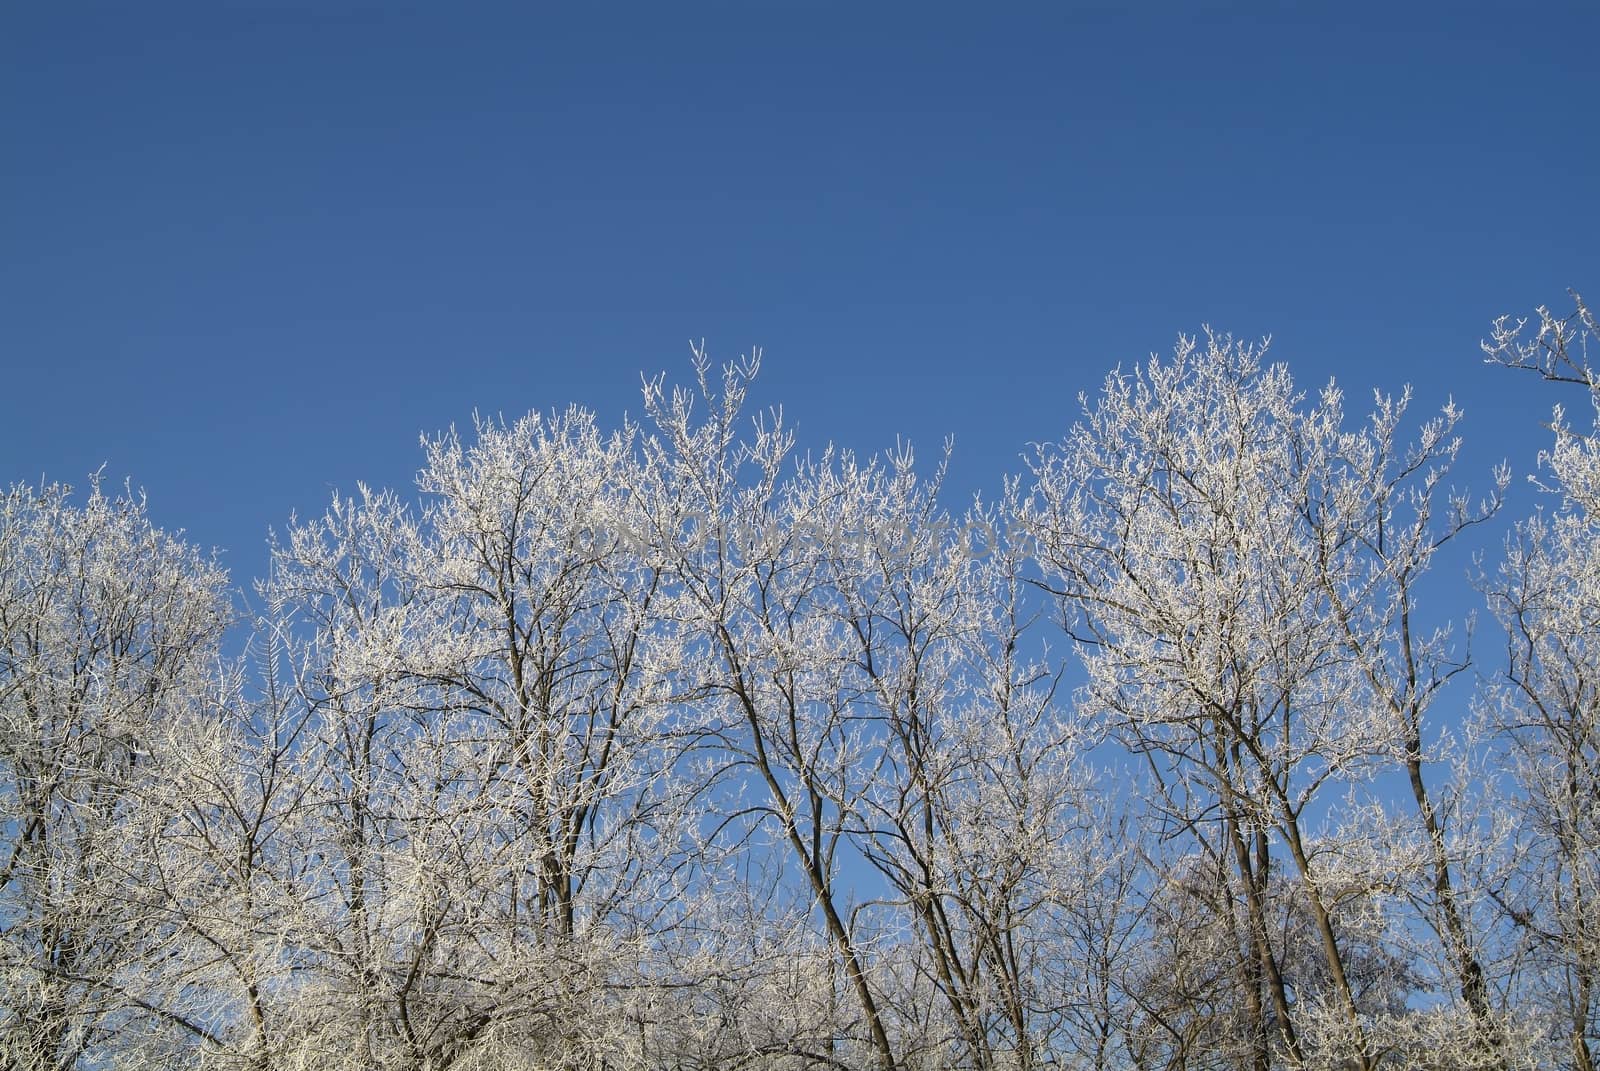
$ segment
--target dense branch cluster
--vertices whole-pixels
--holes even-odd
[[[417,498],[364,488],[280,533],[247,615],[218,567],[151,525],[140,497],[17,485],[0,500],[0,1065],[27,1069],[208,1068],[266,1071],[681,1071],[1398,1068],[1593,1068],[1600,1032],[1600,452],[1558,412],[1540,472],[1549,507],[1514,527],[1499,564],[1477,580],[1506,647],[1474,673],[1448,621],[1425,619],[1416,597],[1440,549],[1498,512],[1505,472],[1476,500],[1449,490],[1459,412],[1413,421],[1403,394],[1352,420],[1334,386],[1307,399],[1261,349],[1209,334],[1108,380],[1071,429],[995,500],[953,512],[906,448],[875,458],[799,452],[779,413],[747,411],[754,359],[717,370],[698,352],[691,386],[645,383],[645,420],[608,430],[580,408],[427,439]],[[1599,391],[1585,349],[1596,325],[1581,301],[1572,318],[1495,324],[1488,359]]]

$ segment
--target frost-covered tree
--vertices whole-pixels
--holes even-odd
[[[775,916],[750,920],[756,925],[809,916],[817,919],[853,1014],[842,1016],[825,1046],[849,1066],[860,1060],[890,1071],[899,1065],[882,991],[870,964],[871,919],[854,912],[840,866],[869,788],[873,728],[862,720],[839,603],[840,532],[834,523],[839,500],[853,489],[825,486],[834,476],[827,461],[808,478],[786,486],[783,476],[793,438],[775,412],[743,429],[742,404],[759,365],[756,358],[726,367],[718,384],[703,353],[697,355],[698,391],[647,383],[645,404],[656,433],[644,441],[644,461],[635,491],[646,512],[644,533],[652,558],[673,576],[691,638],[682,678],[703,711],[698,728],[706,749],[702,777],[718,782],[723,816],[708,833],[713,847],[741,849],[775,837],[783,866],[798,878],[798,899],[760,907]]]
[[[291,837],[309,793],[293,759],[305,725],[303,713],[283,686],[270,633],[258,637],[258,683],[246,684],[244,666],[221,667],[192,713],[170,723],[137,819],[150,852],[139,895],[154,917],[162,918],[166,955],[148,971],[162,995],[164,1009],[190,1025],[188,1035],[170,1035],[164,1048],[145,1048],[129,1066],[194,1065],[259,1071],[293,1065],[299,1034],[283,994],[293,988],[297,962],[290,952],[298,874],[310,861],[293,855]]]
[[[643,419],[608,430],[583,409],[477,422],[471,431],[426,438],[416,497],[362,487],[277,536],[243,660],[218,657],[231,612],[222,572],[149,523],[141,499],[14,487],[0,512],[0,1062],[32,1070],[194,1066],[235,1071],[619,1071],[947,1071],[1567,1067],[1593,1071],[1600,1005],[1600,735],[1599,438],[1558,417],[1538,481],[1559,497],[1517,528],[1484,591],[1508,638],[1507,660],[1479,696],[1485,736],[1453,739],[1438,708],[1469,663],[1463,643],[1418,608],[1439,550],[1497,510],[1447,489],[1460,412],[1413,419],[1405,392],[1352,422],[1334,385],[1305,397],[1260,348],[1209,335],[1108,381],[1064,440],[1035,454],[1032,483],[952,509],[940,465],[919,469],[910,450],[801,452],[779,411],[748,412],[756,357],[716,370],[701,350],[688,389],[646,381]],[[1594,321],[1582,302],[1570,318],[1496,324],[1490,360],[1590,387]]]
[[[680,662],[657,571],[634,552],[622,466],[632,458],[625,436],[603,436],[587,413],[575,410],[555,417],[479,423],[471,443],[452,434],[427,443],[420,514],[385,492],[337,501],[323,518],[294,526],[275,550],[273,574],[260,590],[292,647],[296,683],[309,723],[296,759],[308,787],[295,837],[297,914],[291,925],[305,966],[290,998],[325,1015],[304,1028],[322,1039],[348,1035],[356,1059],[433,1070],[513,1045],[554,1067],[603,1057],[624,1020],[613,998],[638,985],[652,940],[674,916],[674,855],[686,830],[668,745],[669,671]]]
[[[13,487],[0,500],[0,1063],[19,1068],[97,1067],[109,1053],[135,1051],[158,1035],[205,1036],[205,1026],[159,990],[171,930],[163,905],[146,894],[155,861],[142,816],[173,737],[168,731],[209,693],[220,639],[231,615],[225,574],[179,538],[153,527],[142,496],[105,494],[96,480],[80,506],[65,486]]]
[[[652,504],[649,540],[683,598],[693,636],[682,691],[702,697],[702,770],[721,814],[708,847],[743,857],[772,850],[773,893],[751,925],[797,926],[813,934],[839,990],[827,1057],[849,1066],[1030,1068],[1097,1045],[1074,1017],[1089,998],[1085,969],[1065,959],[1062,940],[1120,856],[1092,830],[1100,813],[1083,758],[1096,740],[1054,700],[1059,673],[1027,633],[1027,544],[1014,528],[1015,500],[952,515],[940,502],[942,468],[920,477],[908,447],[866,461],[830,448],[815,456],[790,457],[792,438],[774,413],[747,423],[740,410],[756,364],[730,365],[717,383],[702,353],[697,392],[648,385],[645,404],[656,434],[646,440],[639,499]],[[810,1029],[792,1037],[790,1055],[818,1051]]]
[[[1594,417],[1587,433],[1572,428],[1558,405],[1553,421],[1556,442],[1541,458],[1540,482],[1558,498],[1514,529],[1498,572],[1484,582],[1485,594],[1508,639],[1504,667],[1487,685],[1483,704],[1504,775],[1497,798],[1507,837],[1491,892],[1519,939],[1522,952],[1519,994],[1560,1042],[1561,1059],[1577,1071],[1593,1071],[1600,1042],[1600,388],[1589,351],[1600,335],[1593,314],[1575,294],[1576,311],[1563,319],[1540,307],[1534,337],[1524,337],[1525,321],[1498,320],[1485,350],[1490,363],[1535,370],[1546,379],[1584,385]]]
[[[1152,819],[1161,837],[1190,836],[1205,863],[1192,868],[1223,883],[1208,907],[1218,925],[1236,929],[1234,973],[1254,1067],[1336,1058],[1374,1067],[1389,1050],[1382,1023],[1397,994],[1362,984],[1353,958],[1375,912],[1388,907],[1359,812],[1340,813],[1330,802],[1398,763],[1417,773],[1424,759],[1420,719],[1432,697],[1460,665],[1448,661],[1444,638],[1412,632],[1410,587],[1434,548],[1494,509],[1451,499],[1445,518],[1433,517],[1439,481],[1454,453],[1454,409],[1425,424],[1409,450],[1396,440],[1406,401],[1380,398],[1370,423],[1353,431],[1345,427],[1342,394],[1330,385],[1307,405],[1282,365],[1263,366],[1261,349],[1210,335],[1181,341],[1173,358],[1113,376],[1063,444],[1040,451],[1028,517],[1048,578],[1089,673],[1084,702],[1111,715],[1126,746],[1150,764]],[[1318,971],[1291,973],[1290,948],[1274,923],[1276,891],[1284,880],[1317,941]],[[1421,785],[1417,797],[1423,822],[1439,822]],[[1435,887],[1448,902],[1451,888],[1446,870],[1434,869]]]

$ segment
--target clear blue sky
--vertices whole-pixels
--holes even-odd
[[[1468,411],[1465,478],[1480,487],[1500,456],[1528,471],[1554,391],[1480,366],[1475,348],[1493,316],[1600,290],[1598,4],[963,4],[602,4],[162,3],[10,3],[0,26],[0,482],[83,481],[97,467],[147,488],[157,522],[219,549],[241,584],[263,569],[265,531],[356,482],[407,487],[420,460],[417,433],[469,422],[474,408],[509,415],[581,401],[613,423],[638,407],[639,372],[687,373],[687,340],[705,337],[716,356],[766,349],[760,403],[781,403],[812,448],[832,439],[873,450],[907,434],[930,456],[947,433],[957,436],[954,487],[994,489],[1030,441],[1058,438],[1105,373],[1208,323],[1243,336],[1267,335],[1307,389],[1336,376],[1358,403],[1371,387],[1413,384],[1428,408],[1453,393]]]

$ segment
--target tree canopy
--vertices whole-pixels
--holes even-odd
[[[779,411],[749,411],[758,355],[719,368],[697,350],[689,384],[646,381],[642,419],[611,425],[577,407],[425,439],[415,495],[361,486],[275,537],[270,572],[239,597],[218,565],[154,523],[133,491],[16,485],[0,501],[0,1062],[20,1068],[479,1069],[976,1069],[1593,1068],[1600,1025],[1600,391],[1586,348],[1597,328],[1581,299],[1570,316],[1495,323],[1484,356],[1577,390],[1598,423],[1576,426],[1559,403],[1536,477],[1550,493],[1475,577],[1498,639],[1487,656],[1422,598],[1441,550],[1499,513],[1508,472],[1457,473],[1461,413],[1448,402],[1419,419],[1409,389],[1355,413],[1334,384],[1307,396],[1262,346],[1208,334],[1108,377],[1069,427],[992,501],[947,502],[942,473],[900,445],[875,457],[801,448]]]

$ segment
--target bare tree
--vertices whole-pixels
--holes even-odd
[[[760,363],[756,358],[728,367],[715,387],[707,358],[696,354],[699,394],[679,388],[668,393],[660,380],[646,384],[645,406],[658,434],[648,438],[636,496],[648,507],[647,541],[682,593],[684,612],[695,636],[684,669],[687,685],[702,695],[709,717],[700,728],[718,753],[710,770],[726,787],[726,812],[719,835],[741,845],[774,828],[831,949],[858,1015],[839,1032],[846,1047],[860,1050],[885,1071],[900,1065],[868,959],[870,944],[838,873],[848,834],[868,787],[865,768],[868,735],[847,670],[837,609],[836,546],[828,536],[836,494],[824,486],[785,488],[781,474],[793,440],[776,413],[755,421],[748,439],[739,427],[744,397]]]
[[[1351,427],[1334,385],[1306,398],[1261,348],[1210,335],[1108,381],[1063,442],[1037,450],[1031,483],[957,513],[944,504],[944,465],[919,470],[907,445],[865,458],[831,447],[801,455],[779,412],[746,412],[756,357],[716,371],[700,350],[689,390],[645,382],[645,420],[607,431],[579,408],[425,438],[419,500],[363,487],[277,538],[246,657],[218,656],[231,613],[223,573],[149,522],[141,499],[14,487],[0,503],[0,1061],[32,1071],[179,1065],[250,1071],[607,1071],[646,1066],[698,1071],[1045,1071],[1572,1067],[1592,1071],[1600,1019],[1600,448],[1557,413],[1539,482],[1562,497],[1516,529],[1485,593],[1508,638],[1506,668],[1480,692],[1482,736],[1455,747],[1434,710],[1470,662],[1448,625],[1423,624],[1418,597],[1442,548],[1496,512],[1505,476],[1482,502],[1447,489],[1460,412],[1413,420],[1407,391]],[[1594,320],[1580,300],[1572,317],[1496,323],[1490,360],[1591,388]],[[1081,667],[1051,649],[1058,616]]]
[[[670,614],[658,609],[659,573],[633,553],[620,466],[631,462],[625,437],[602,437],[588,414],[576,410],[549,420],[534,415],[510,425],[481,421],[472,444],[452,434],[431,442],[419,485],[431,499],[419,517],[388,493],[337,502],[323,519],[293,527],[262,590],[286,635],[298,636],[295,677],[311,724],[297,758],[309,792],[294,854],[300,857],[299,942],[320,987],[302,991],[347,1022],[361,1058],[437,1071],[488,1047],[516,1046],[564,1068],[603,1058],[620,1020],[612,1000],[649,975],[640,955],[672,919],[674,860],[685,827],[666,741],[667,685],[677,664]],[[630,970],[624,987],[613,987],[618,963]],[[307,1026],[320,1037],[336,1027]]]
[[[204,1037],[207,1027],[150,998],[144,971],[165,952],[162,918],[148,914],[141,890],[150,860],[130,830],[168,721],[188,713],[215,663],[218,641],[231,616],[225,574],[175,537],[152,527],[142,496],[106,496],[96,480],[82,506],[74,505],[66,486],[13,487],[0,502],[0,1052],[9,1066],[70,1069],[169,1030]]]
[[[191,1025],[188,1051],[173,1061],[264,1070],[291,1065],[298,1039],[281,994],[294,987],[292,892],[307,861],[293,856],[287,832],[303,821],[309,786],[299,774],[295,755],[307,722],[280,674],[274,637],[265,631],[257,637],[254,687],[245,680],[247,666],[221,666],[195,709],[165,725],[153,778],[141,789],[140,838],[149,858],[139,895],[165,940],[166,955],[147,972],[163,1010]],[[258,699],[246,698],[258,686]]]
[[[1265,1069],[1279,1054],[1296,1066],[1326,1048],[1325,1039],[1300,1036],[1314,1023],[1320,1035],[1337,1029],[1339,1056],[1362,1068],[1375,1066],[1386,1046],[1371,1033],[1374,1007],[1351,972],[1351,931],[1368,891],[1348,874],[1353,832],[1317,818],[1330,791],[1360,787],[1397,756],[1420,769],[1419,718],[1435,691],[1452,673],[1435,646],[1419,650],[1409,626],[1409,587],[1436,545],[1483,516],[1455,500],[1441,536],[1429,527],[1434,490],[1453,452],[1454,409],[1424,426],[1416,446],[1402,453],[1394,435],[1406,403],[1380,399],[1371,424],[1355,432],[1344,429],[1342,395],[1330,385],[1306,408],[1282,366],[1262,367],[1260,350],[1212,336],[1181,341],[1173,359],[1114,376],[1063,445],[1040,452],[1029,518],[1071,634],[1085,653],[1089,701],[1115,715],[1127,745],[1148,760],[1162,835],[1191,834],[1233,904],[1246,949],[1237,972],[1257,1046],[1252,1065]],[[1292,876],[1307,919],[1317,936],[1329,1015],[1313,1015],[1315,991],[1292,983],[1283,942],[1272,930],[1273,890],[1281,872]],[[1407,660],[1398,671],[1386,655],[1397,642]]]
[[[1104,812],[1083,758],[1100,737],[1055,700],[1061,672],[1028,633],[1033,614],[1023,577],[1028,545],[1014,528],[1015,498],[1009,494],[998,510],[975,507],[956,522],[939,509],[937,479],[920,485],[911,478],[910,457],[901,453],[844,508],[843,527],[864,536],[840,584],[841,611],[863,708],[877,726],[870,790],[861,802],[861,850],[894,892],[890,899],[948,1022],[947,1063],[976,1068],[1040,1066],[1077,1040],[1072,1013],[1088,1000],[1087,965],[1068,961],[1059,945],[1097,909],[1102,876],[1117,864],[1121,848],[1094,828]]]
[[[1364,434],[1343,444],[1337,472],[1306,505],[1318,528],[1316,565],[1339,640],[1368,686],[1367,700],[1392,733],[1394,756],[1405,775],[1424,840],[1410,896],[1438,940],[1455,993],[1473,1023],[1465,1047],[1457,1054],[1462,1066],[1505,1066],[1504,1018],[1495,1003],[1480,949],[1483,937],[1471,920],[1470,895],[1461,888],[1448,799],[1429,785],[1427,767],[1435,753],[1429,742],[1428,713],[1445,686],[1469,667],[1468,657],[1456,648],[1449,624],[1427,630],[1417,611],[1417,592],[1439,550],[1498,512],[1510,472],[1501,466],[1490,495],[1478,502],[1444,485],[1461,444],[1455,430],[1462,414],[1451,404],[1439,416],[1423,423],[1413,444],[1403,445],[1400,433],[1410,396],[1409,389],[1396,401],[1380,396]]]
[[[1030,629],[1037,609],[1024,578],[1033,544],[1016,525],[1016,496],[952,517],[939,501],[943,467],[921,479],[905,446],[865,462],[843,451],[790,460],[791,438],[774,415],[737,427],[754,363],[729,367],[718,385],[700,354],[698,394],[650,383],[645,398],[660,438],[647,439],[640,499],[655,503],[650,535],[697,623],[683,689],[705,694],[704,776],[719,783],[715,843],[748,860],[773,846],[799,883],[775,885],[768,918],[792,918],[786,887],[813,920],[844,997],[825,1057],[841,1066],[1031,1068],[1076,1058],[1114,1067],[1123,1046],[1121,970],[1112,957],[1132,940],[1137,858],[1116,837],[1127,829],[1099,793],[1086,756],[1105,736],[1075,708],[1056,702],[1062,668]],[[795,1037],[789,1053],[818,1053],[806,1038]]]
[[[1571,429],[1558,405],[1553,420],[1555,443],[1542,457],[1541,482],[1561,498],[1515,527],[1497,574],[1483,582],[1485,593],[1508,638],[1505,668],[1485,689],[1483,705],[1504,774],[1499,802],[1515,816],[1492,894],[1524,945],[1523,999],[1546,1009],[1574,1071],[1593,1071],[1600,1038],[1600,732],[1600,437],[1600,387],[1588,351],[1600,333],[1593,315],[1575,294],[1576,311],[1562,320],[1540,307],[1538,332],[1530,341],[1502,317],[1485,349],[1491,363],[1534,369],[1548,379],[1585,385],[1596,416],[1588,435]]]

